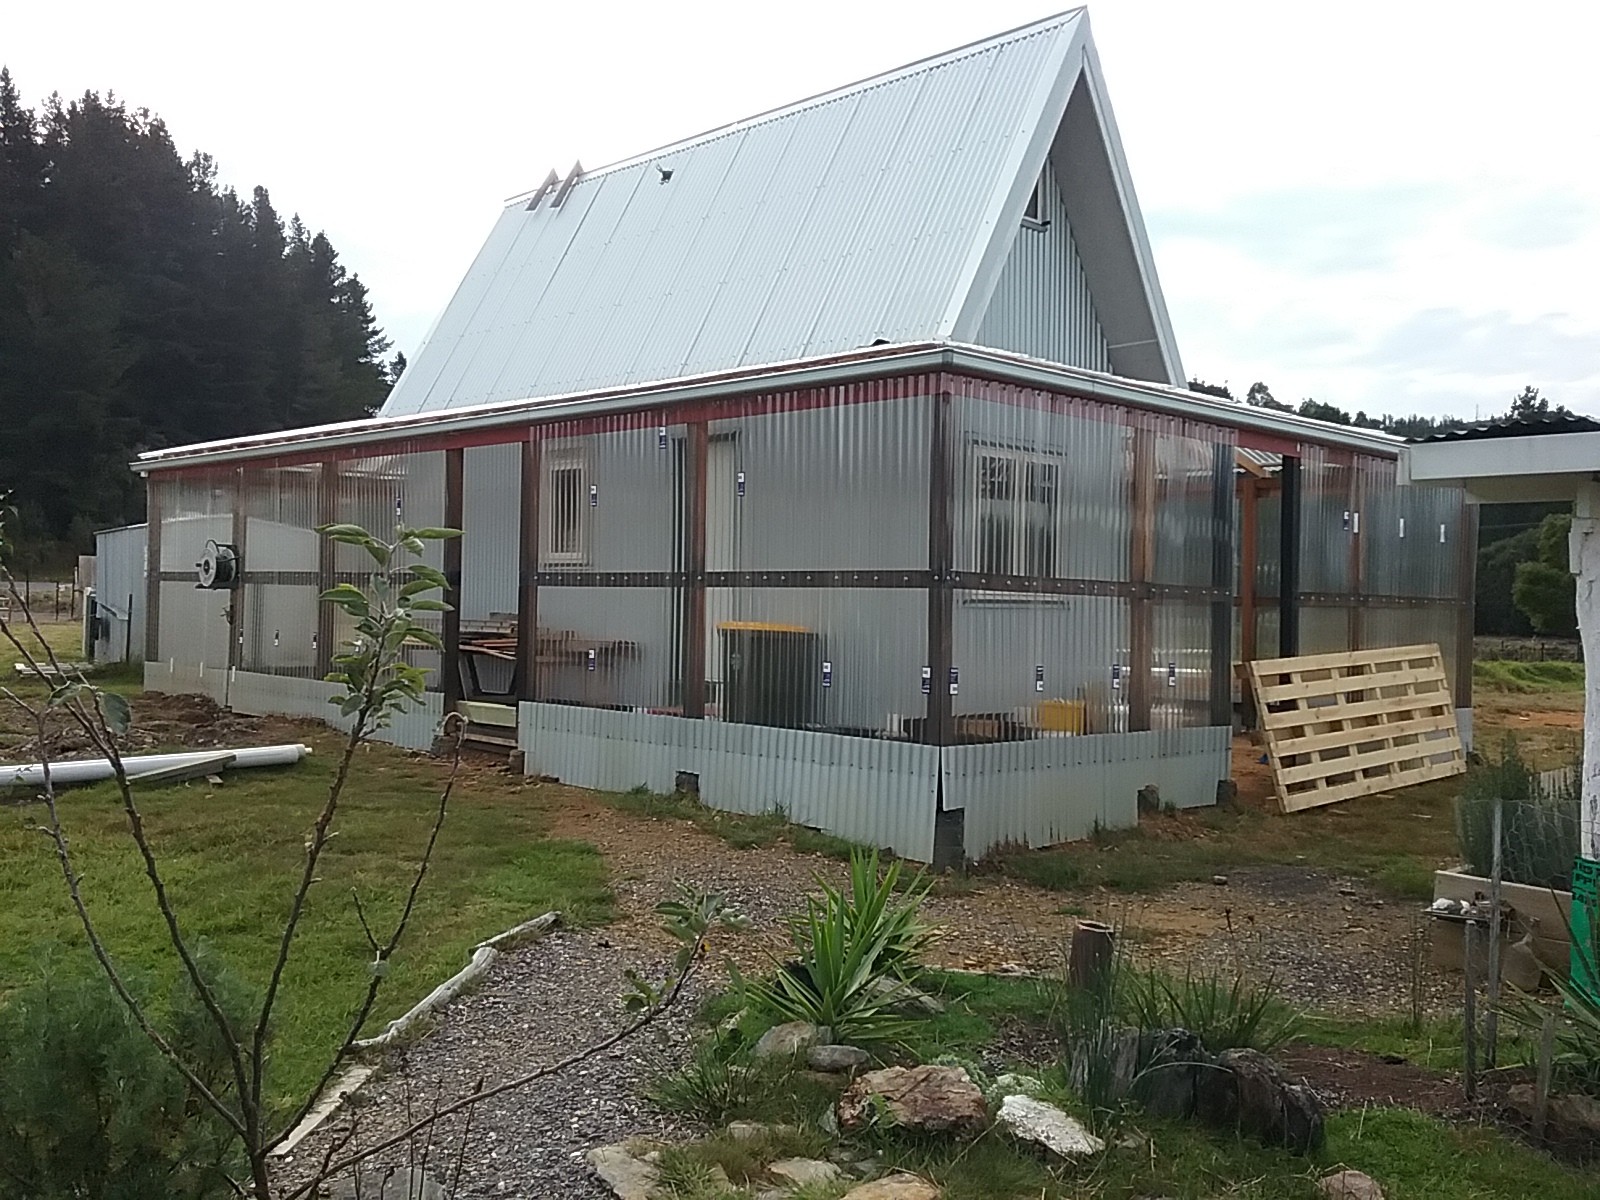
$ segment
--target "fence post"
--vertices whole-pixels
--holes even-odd
[[[1475,921],[1469,916],[1463,923],[1464,1029],[1464,1078],[1466,1097],[1469,1102],[1476,1102],[1476,1005],[1474,971],[1473,935]]]
[[[1486,983],[1486,1003],[1484,1065],[1486,1070],[1494,1070],[1497,1064],[1498,1005],[1500,996],[1500,935],[1502,904],[1503,849],[1503,799],[1497,797],[1493,811],[1493,842],[1490,884],[1490,918],[1488,952],[1488,975]]]

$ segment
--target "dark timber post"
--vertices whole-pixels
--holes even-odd
[[[519,583],[517,621],[517,664],[518,700],[531,702],[538,700],[538,587],[542,446],[535,430],[531,430],[521,446],[520,489]]]
[[[1211,604],[1210,721],[1212,725],[1232,725],[1233,599],[1234,555],[1233,551],[1234,517],[1233,503],[1234,447],[1229,444],[1218,444],[1214,449],[1214,473],[1212,497],[1212,559],[1211,584],[1214,594]]]
[[[1462,502],[1457,549],[1459,563],[1456,602],[1458,608],[1456,662],[1456,677],[1454,681],[1454,703],[1457,708],[1468,709],[1472,708],[1475,619],[1475,572],[1477,557],[1479,511],[1477,504]]]
[[[145,621],[146,627],[144,656],[147,663],[159,662],[161,655],[160,632],[160,598],[162,555],[162,534],[161,477],[154,474],[147,476],[147,536],[145,598]]]
[[[1299,607],[1301,526],[1301,461],[1299,457],[1285,455],[1282,464],[1282,491],[1280,516],[1279,657],[1293,657],[1299,655]]]
[[[316,638],[314,662],[315,678],[324,679],[331,671],[336,639],[335,613],[333,605],[317,600]],[[318,526],[338,523],[340,466],[337,459],[324,459],[321,464],[318,479],[317,522]],[[318,596],[336,585],[337,543],[326,537],[320,537],[318,545]]]
[[[927,667],[929,674],[923,741],[942,748],[956,743],[953,689],[956,685],[953,640],[955,570],[953,506],[956,444],[952,428],[951,395],[942,389],[932,397],[930,441],[928,566],[929,570]],[[965,863],[964,832],[964,809],[945,809],[942,781],[937,790],[933,845],[933,866],[937,869],[959,868]]]
[[[1132,541],[1130,549],[1130,571],[1133,593],[1129,603],[1130,631],[1129,669],[1128,673],[1129,731],[1148,731],[1151,726],[1152,690],[1152,664],[1154,659],[1153,600],[1150,587],[1155,567],[1155,529],[1156,473],[1154,432],[1137,424],[1133,431],[1131,496],[1132,502]]]
[[[1364,567],[1362,513],[1366,491],[1362,457],[1352,454],[1348,492],[1350,513],[1349,548],[1349,578],[1350,604],[1348,616],[1348,648],[1353,651],[1363,648],[1365,637],[1364,609],[1362,596],[1364,589]]]
[[[444,710],[447,715],[456,711],[462,698],[462,687],[459,655],[462,566],[462,537],[454,537],[443,541],[443,570],[449,585],[445,599],[451,608],[442,615],[444,649],[441,658],[441,688],[444,698]],[[444,523],[447,528],[463,529],[464,450],[456,446],[445,451]]]
[[[244,569],[248,561],[246,547],[249,467],[235,468],[234,478],[231,540],[237,552],[238,573],[233,583],[229,601],[229,647],[227,663],[230,669],[243,666],[242,646],[244,631],[243,623],[246,592]]]
[[[928,639],[927,661],[930,673],[924,737],[925,743],[943,746],[954,743],[953,708],[951,689],[953,661],[953,588],[952,573],[954,569],[952,496],[953,450],[951,434],[950,395],[942,391],[933,397],[930,443],[929,532],[928,555],[929,576]]]
[[[698,719],[704,717],[707,633],[706,626],[706,589],[709,429],[705,420],[696,420],[687,425],[688,467],[687,475],[688,497],[686,512],[687,584],[684,590],[682,696],[681,705],[684,716]]]

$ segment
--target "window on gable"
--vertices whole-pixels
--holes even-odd
[[[546,460],[545,519],[543,558],[550,562],[579,563],[587,562],[590,503],[587,464],[580,452],[565,451],[549,455]]]
[[[1042,577],[1053,576],[1056,570],[1061,466],[1060,461],[1008,450],[980,448],[974,452],[976,569],[983,574]]]
[[[1041,173],[1029,195],[1023,215],[1025,225],[1041,229],[1048,226],[1047,208],[1045,194],[1045,176]]]

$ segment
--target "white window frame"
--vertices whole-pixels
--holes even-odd
[[[542,453],[543,492],[541,499],[541,562],[563,565],[583,565],[590,561],[591,514],[590,491],[592,485],[592,472],[588,456],[583,447],[578,445],[562,447],[547,444]],[[557,549],[558,507],[557,476],[571,473],[577,476],[575,524],[572,529],[572,543]]]
[[[1025,228],[1041,231],[1048,229],[1050,224],[1047,212],[1047,200],[1044,174],[1041,172],[1025,205],[1022,224]]]
[[[1058,576],[1061,557],[1062,499],[1066,481],[1067,460],[1064,456],[975,441],[969,447],[971,519],[969,535],[971,570],[978,574],[1050,578]],[[990,562],[986,553],[986,518],[999,507],[1005,510],[1009,520],[1004,563]],[[1011,465],[1010,496],[1001,500],[989,494],[984,467],[986,460],[1002,461]],[[1019,593],[984,590],[971,595],[985,602],[1065,602],[1066,596],[1050,593]],[[1031,534],[1041,530],[1048,535],[1049,568],[1033,572],[1027,571]],[[1028,494],[1045,470],[1054,476],[1047,482],[1051,490],[1043,524],[1036,521],[1030,509],[1039,502]],[[990,570],[995,564],[1008,569]]]

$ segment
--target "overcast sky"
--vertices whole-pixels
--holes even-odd
[[[1488,3],[1102,0],[1090,5],[1093,29],[1187,371],[1241,392],[1259,378],[1284,400],[1312,397],[1368,412],[1494,414],[1526,383],[1582,412],[1600,413],[1600,83],[1600,6],[1589,0]],[[504,199],[581,159],[590,168],[1055,12],[1061,5],[1033,0],[809,0],[800,4],[454,0],[450,3],[281,0],[273,6],[79,0],[68,8],[6,2],[0,49],[27,101],[106,89],[165,118],[181,150],[211,152],[227,185],[269,187],[277,207],[327,231],[345,261],[369,286],[377,315],[398,347],[412,354],[484,239]]]

